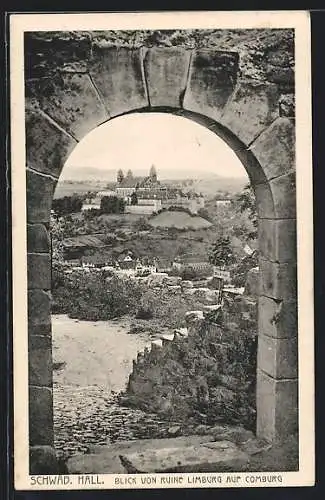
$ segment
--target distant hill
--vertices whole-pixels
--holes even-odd
[[[234,194],[241,191],[245,185],[249,182],[247,177],[233,178],[225,177],[209,172],[200,172],[198,177],[198,172],[189,172],[188,177],[175,179],[175,171],[168,171],[164,170],[164,175],[160,177],[161,181],[170,185],[180,185],[184,191],[193,190],[197,192],[202,192],[203,195],[208,197],[213,196],[219,191],[227,192]],[[102,189],[107,183],[116,182],[116,170],[104,170],[93,167],[73,167],[58,182],[55,194],[56,198],[75,193],[85,193],[88,191],[94,191]],[[147,175],[147,172],[144,168],[143,172],[137,170],[136,175]]]
[[[62,181],[72,180],[71,181],[116,181],[116,169],[101,169],[94,167],[72,167],[66,166],[66,170],[63,170]]]

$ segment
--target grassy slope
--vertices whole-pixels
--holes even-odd
[[[194,216],[192,217],[188,214],[184,212],[172,211],[165,211],[151,218],[149,222],[152,227],[159,228],[169,228],[174,227],[178,229],[198,229],[209,228],[212,224],[206,220],[198,216]]]

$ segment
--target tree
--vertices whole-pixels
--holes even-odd
[[[102,213],[111,214],[115,214],[124,213],[125,208],[125,204],[124,200],[116,196],[104,196],[101,200],[101,207],[100,209]]]
[[[227,236],[220,236],[212,246],[209,252],[209,262],[214,265],[222,267],[225,267],[235,263],[236,260],[231,246],[230,238]]]
[[[133,174],[131,169],[130,168],[127,172],[126,178],[131,179],[133,178]]]
[[[136,192],[134,191],[131,195],[131,205],[137,205],[138,203],[138,198]]]
[[[65,196],[61,198],[54,199],[52,203],[52,207],[55,213],[59,216],[80,212],[82,207],[83,202],[83,198],[77,195],[73,195],[71,196]]]
[[[120,184],[124,179],[124,174],[122,170],[120,168],[117,173],[117,183]]]
[[[257,228],[257,218],[256,205],[255,196],[251,186],[249,184],[244,187],[242,192],[237,196],[235,200],[239,210],[241,213],[246,212],[249,218],[254,224]]]
[[[240,237],[244,237],[248,240],[257,239],[257,234],[258,220],[257,216],[255,196],[252,188],[249,184],[244,187],[242,192],[235,198],[234,202],[239,219],[237,223],[234,227],[234,234]],[[243,219],[247,221],[243,223]]]

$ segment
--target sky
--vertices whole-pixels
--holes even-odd
[[[120,168],[124,171],[131,169],[135,175],[143,175],[150,169],[151,165],[155,165],[160,178],[196,178],[212,173],[225,177],[242,178],[247,176],[245,169],[235,154],[227,144],[215,134],[201,125],[189,119],[165,113],[136,113],[113,119],[96,128],[80,141],[69,157],[62,172],[61,180],[68,179],[76,168],[85,167],[116,171]]]

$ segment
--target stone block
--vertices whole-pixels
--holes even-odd
[[[92,49],[91,37],[85,33],[75,32],[69,32],[69,36],[64,32],[47,32],[42,34],[33,32],[25,32],[24,37],[25,61],[25,72],[26,78],[37,78],[41,76],[47,76],[61,68],[68,66],[73,65],[75,71],[86,70],[87,66],[87,62],[90,58]]]
[[[220,119],[220,123],[225,126],[241,140],[246,146],[250,145],[257,136],[273,122],[278,115],[278,103],[279,97],[277,85],[273,84],[263,83],[257,80],[240,80],[235,91],[225,109],[224,113]]]
[[[27,186],[27,218],[28,222],[41,223],[49,223],[50,219],[50,214],[54,190],[56,185],[56,181],[50,177],[37,174],[37,173],[27,170],[26,174]]]
[[[30,475],[65,474],[68,472],[59,461],[56,455],[54,448],[50,446],[42,445],[44,446],[31,446],[29,454],[29,471]]]
[[[181,106],[184,92],[186,87],[190,58],[190,52],[180,47],[158,47],[148,49],[144,59],[144,70],[147,84],[150,107],[160,106],[175,107],[177,108]]]
[[[258,229],[259,249],[260,253],[265,259],[276,262],[292,262],[296,260],[297,254],[296,225],[296,219],[274,219],[276,220],[268,219],[260,219],[258,225]]]
[[[49,234],[44,224],[27,224],[27,251],[30,253],[48,253],[50,250],[50,239]]]
[[[270,185],[272,193],[274,204],[274,209],[275,217],[281,219],[296,218],[296,182],[295,173],[294,172],[278,177],[270,181]]]
[[[287,67],[282,67],[277,65],[271,64],[267,64],[265,70],[268,81],[272,82],[278,85],[282,88],[292,88],[294,85],[294,72],[293,68]]]
[[[272,377],[278,379],[293,379],[298,377],[298,353],[297,338],[295,337],[288,339],[277,339],[260,334],[258,338],[258,359],[257,357],[258,368]]]
[[[245,295],[255,297],[259,295],[260,291],[260,286],[259,269],[257,268],[252,268],[247,272],[245,285],[245,289],[244,293]]]
[[[74,136],[78,140],[82,139],[87,133],[108,119],[109,116],[88,74],[80,73],[65,72],[57,74],[55,78],[34,80],[29,85],[29,94],[38,101],[40,108],[44,111],[64,129]]]
[[[51,310],[50,295],[43,290],[37,289],[33,289],[28,291],[28,329],[30,335],[47,335],[51,333]]]
[[[295,169],[295,126],[293,120],[283,117],[279,117],[259,136],[250,148],[262,167],[267,179],[272,179],[285,174]]]
[[[29,374],[29,385],[52,387],[52,351],[51,336],[34,335],[29,337],[28,348]]]
[[[206,443],[196,446],[165,448],[146,450],[142,452],[134,453],[127,453],[120,455],[121,462],[127,473],[170,473],[228,472],[226,471],[237,472],[247,470],[248,460],[248,455],[242,451],[234,444],[229,441],[218,441],[216,442]]]
[[[257,370],[257,395],[256,399],[257,411],[257,437],[271,442],[277,440],[286,440],[291,434],[295,434],[298,430],[298,380],[276,380],[260,370]]]
[[[259,331],[261,334],[276,338],[289,338],[296,337],[298,332],[297,301],[278,301],[268,297],[260,296],[258,305],[259,311],[258,315]]]
[[[93,47],[93,59],[90,67],[90,71],[92,78],[102,97],[111,117],[133,110],[148,107],[148,100],[145,83],[143,67],[143,51],[140,49],[131,49],[123,47],[115,48],[106,46],[105,44],[95,43]]]
[[[53,122],[37,110],[26,107],[26,158],[27,166],[39,172],[51,175],[58,178],[66,160],[78,142],[63,131]]]
[[[41,445],[46,445],[53,446],[54,439],[53,428],[53,405],[52,390],[47,387],[43,387],[29,386],[29,436],[30,446]]]
[[[94,474],[125,473],[125,470],[121,463],[119,456],[122,453],[140,453],[144,451],[152,449],[171,448],[178,448],[190,446],[196,446],[213,440],[213,435],[199,436],[185,436],[169,438],[151,439],[140,439],[129,441],[120,441],[113,444],[98,446],[89,445],[90,454],[79,454],[71,456],[67,462],[68,469],[70,474]]]
[[[183,107],[188,110],[200,113],[219,121],[223,110],[228,100],[233,92],[237,81],[239,57],[237,52],[227,52],[202,49],[193,52],[190,67],[189,78],[184,98]]]
[[[285,299],[289,301],[295,301],[297,296],[297,274],[296,263],[281,263],[281,264],[273,262],[260,258],[259,266],[260,272],[260,285],[261,295],[276,299]]]
[[[234,141],[234,143],[228,143],[232,149],[236,151],[236,154],[241,161],[244,166],[249,178],[251,186],[255,186],[257,184],[262,184],[267,182],[266,176],[262,166],[261,166],[254,155],[253,151],[247,148],[244,148],[241,144],[237,145]]]
[[[51,260],[49,254],[27,254],[28,278],[28,289],[39,289],[50,290],[51,286]]]
[[[284,94],[280,96],[279,105],[279,112],[281,117],[285,117],[294,118],[295,116],[295,95],[293,94]]]
[[[270,187],[268,183],[262,183],[254,186],[254,191],[256,202],[256,208],[258,215],[259,219],[264,218],[274,218],[274,205],[272,192]]]

